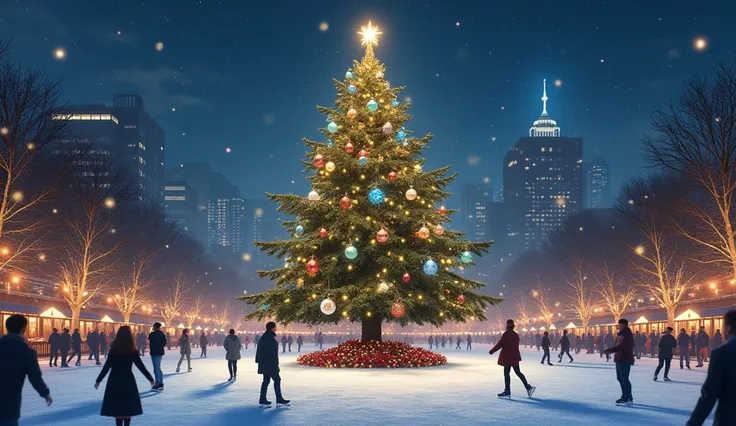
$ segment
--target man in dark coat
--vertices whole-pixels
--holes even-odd
[[[698,363],[695,367],[703,367],[705,362],[707,362],[708,355],[708,351],[710,344],[710,340],[708,335],[705,331],[705,329],[702,325],[696,339],[697,353],[697,357]]]
[[[736,359],[736,310],[732,310],[724,315],[723,324],[726,341],[723,345],[712,351],[707,377],[701,391],[701,396],[687,423],[688,426],[701,426],[709,415],[717,400],[718,406],[714,415],[713,426],[724,426],[736,424],[736,367],[734,363]]]
[[[697,359],[697,336],[694,329],[691,331],[690,340],[690,353],[691,357],[696,357]]]
[[[622,392],[621,398],[615,402],[618,405],[633,405],[632,387],[629,378],[630,370],[634,363],[634,346],[633,335],[628,325],[628,320],[622,318],[618,322],[618,335],[614,346],[604,350],[607,355],[614,353],[614,362],[616,366],[617,379],[620,384]]]
[[[537,333],[535,336],[535,343],[538,351],[540,351],[541,341],[542,343],[542,337],[539,332],[538,330]]]
[[[62,359],[61,358],[62,363],[61,367],[68,368],[67,360],[67,356],[70,350],[71,346],[71,337],[69,333],[69,328],[64,328],[62,333],[59,338],[59,349],[61,353]]]
[[[99,334],[96,328],[95,330],[87,334],[87,343],[90,353],[88,360],[92,360],[94,358],[96,362],[96,365],[101,365],[99,358]]]
[[[286,352],[286,348],[287,344],[288,341],[286,336],[282,336],[281,340],[282,348],[282,353],[284,353]]]
[[[0,337],[0,377],[2,381],[0,388],[0,424],[17,425],[20,417],[23,385],[27,376],[31,384],[41,397],[45,399],[49,406],[53,401],[48,388],[43,380],[36,353],[28,344],[24,337],[28,321],[23,315],[11,315],[6,319],[5,326],[6,335]]]
[[[53,328],[51,333],[48,339],[48,343],[50,347],[49,367],[54,367],[54,366],[58,367],[57,361],[58,361],[60,341],[60,336],[57,329]]]
[[[199,339],[200,341],[200,345],[201,351],[200,358],[205,357],[206,359],[207,355],[207,347],[209,343],[205,331],[202,331],[202,332]]]
[[[165,348],[167,341],[166,335],[160,330],[161,325],[160,321],[153,324],[152,332],[149,334],[148,339],[150,343],[150,353],[154,375],[154,385],[152,386],[152,390],[157,391],[164,391],[163,374],[161,368],[161,362],[162,358],[165,353],[164,347]]]
[[[77,366],[81,365],[80,358],[81,360],[81,342],[82,344],[81,336],[79,332],[79,329],[75,329],[71,336],[71,347],[72,353],[66,361],[67,364],[73,359],[76,354],[77,360],[75,364]]]
[[[266,399],[266,394],[271,380],[273,380],[277,400],[277,404],[288,404],[291,402],[283,398],[281,391],[281,383],[278,353],[279,345],[276,338],[277,325],[273,322],[266,323],[266,330],[259,340],[257,348],[255,361],[258,365],[258,373],[264,377],[261,386],[259,404],[264,405],[269,405],[272,403]]]
[[[296,343],[297,343],[298,351],[299,353],[301,350],[301,348],[303,344],[303,339],[302,335],[298,335]]]
[[[723,342],[722,336],[720,331],[721,330],[717,329],[711,340],[711,349],[714,349],[719,347]]]
[[[655,356],[658,345],[658,340],[656,335],[653,330],[650,334],[649,338],[650,342],[650,350],[651,358]]]
[[[504,375],[505,389],[502,393],[498,394],[498,398],[509,398],[511,394],[510,389],[510,372],[512,368],[522,382],[530,398],[531,398],[536,388],[528,383],[525,377],[521,372],[519,366],[521,359],[519,348],[519,335],[514,331],[515,325],[513,320],[509,319],[506,323],[506,330],[499,341],[488,353],[492,356],[496,351],[501,350],[498,360],[498,364],[504,367]]]
[[[685,328],[682,328],[677,340],[680,356],[680,368],[683,369],[683,359],[685,360],[687,369],[690,370],[690,353],[689,349],[690,341],[690,336],[686,332]]]
[[[543,356],[541,364],[545,364],[545,359],[548,365],[553,366],[551,362],[550,353],[550,347],[551,343],[549,337],[548,331],[544,331],[544,335],[541,339],[541,346],[543,349]]]
[[[567,329],[565,329],[561,338],[560,341],[561,350],[558,356],[559,360],[560,363],[565,353],[569,358],[569,363],[573,363],[573,358],[570,354],[570,350],[571,344],[568,336]]]
[[[664,365],[665,370],[664,373],[664,381],[671,381],[668,376],[673,356],[674,350],[678,345],[677,340],[671,334],[674,329],[671,327],[667,327],[665,333],[661,338],[659,342],[659,363],[654,374],[654,381],[658,381],[658,375]]]
[[[642,334],[641,336],[640,331],[637,330],[634,336],[635,348],[635,355],[636,359],[641,359],[641,353],[643,348],[641,344],[641,340]]]

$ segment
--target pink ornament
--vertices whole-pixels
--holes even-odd
[[[445,230],[443,226],[439,224],[437,226],[436,224],[434,231],[436,235],[440,236],[444,234]]]
[[[320,154],[318,154],[314,156],[312,164],[317,168],[320,168],[324,166],[324,157]]]
[[[348,142],[344,147],[347,154],[352,154],[354,151],[354,147],[351,142]]]
[[[385,243],[388,241],[389,235],[388,231],[384,228],[383,228],[377,232],[376,236],[376,240],[380,243]]]
[[[459,295],[457,299],[457,301],[459,304],[463,304],[465,301],[465,296],[463,295]]]
[[[388,180],[391,182],[397,181],[396,180],[398,176],[397,173],[392,171],[388,175]]]
[[[328,235],[328,231],[323,227],[322,227],[319,232],[319,236],[322,238],[326,238]]]

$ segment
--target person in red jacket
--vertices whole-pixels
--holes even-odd
[[[510,372],[512,368],[522,382],[526,389],[529,397],[531,398],[536,388],[533,386],[529,385],[525,377],[521,372],[519,366],[521,359],[519,348],[519,344],[520,340],[518,334],[514,331],[515,325],[513,320],[509,319],[506,323],[506,330],[499,341],[488,353],[492,355],[499,350],[501,351],[498,360],[498,364],[504,367],[505,391],[497,395],[500,398],[509,398],[511,394],[510,389]]]
[[[620,399],[616,401],[616,405],[633,405],[632,386],[629,378],[630,370],[634,363],[634,338],[628,324],[628,320],[623,318],[618,321],[618,334],[616,340],[615,345],[605,350],[604,353],[609,354],[613,353],[616,367],[617,380],[619,381],[622,391],[622,395]]]

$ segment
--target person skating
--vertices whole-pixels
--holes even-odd
[[[290,335],[288,335],[287,338],[288,351],[291,352],[291,347],[293,343],[293,337]]]
[[[571,344],[567,334],[569,332],[565,329],[561,338],[560,343],[561,350],[559,354],[559,362],[561,362],[565,353],[569,358],[569,363],[572,363],[574,360],[570,353],[570,348]]]
[[[106,384],[100,416],[114,417],[116,426],[130,426],[131,418],[143,414],[140,395],[132,369],[133,363],[152,385],[155,385],[155,381],[142,362],[139,352],[135,345],[134,338],[129,326],[120,326],[115,339],[111,344],[109,354],[101,371],[96,380],[94,387],[98,389],[101,382],[109,372],[110,376]]]
[[[610,362],[610,353],[605,351],[608,349],[614,346],[615,345],[615,341],[611,332],[609,331],[608,331],[605,336],[604,341],[604,353],[606,356],[606,362]],[[632,350],[633,352],[633,348],[632,346]]]
[[[233,381],[237,379],[237,362],[241,357],[241,352],[242,344],[234,329],[230,329],[228,335],[223,342],[223,346],[226,352],[226,359],[228,362],[228,369],[230,376],[228,381]]]
[[[622,318],[618,322],[618,332],[615,345],[605,350],[606,355],[614,353],[614,361],[616,368],[617,379],[620,384],[622,392],[621,398],[616,401],[617,405],[633,405],[632,385],[629,379],[630,370],[634,363],[634,348],[633,335],[628,325],[628,320]]]
[[[168,331],[164,334],[166,335],[166,340],[167,350],[171,351],[171,336],[169,332]],[[203,332],[204,334],[204,331]]]
[[[105,335],[104,330],[99,333],[98,339],[99,345],[99,350],[100,356],[104,356],[106,357],[108,350],[108,337]]]
[[[72,341],[71,340],[71,336],[68,328],[64,328],[62,333],[59,338],[59,350],[61,354],[61,363],[62,363],[61,367],[68,368],[67,357],[71,348]]]
[[[595,350],[594,349],[594,338],[592,334],[592,333],[589,332],[587,338],[587,353],[590,354],[594,354]]]
[[[707,362],[707,358],[710,341],[708,334],[705,332],[705,328],[701,326],[696,340],[697,350],[697,359],[698,363],[695,367],[703,367],[705,362]]]
[[[472,350],[472,338],[470,334],[468,334],[466,340],[467,344],[466,345],[466,350]]]
[[[324,337],[321,331],[320,331],[318,335],[318,342],[320,350],[322,350],[323,349]]]
[[[637,330],[634,336],[635,350],[635,357],[637,360],[640,359],[641,349],[640,343],[641,335],[639,331],[640,330]]]
[[[541,364],[544,364],[546,359],[548,365],[553,366],[551,362],[550,353],[550,347],[551,343],[549,337],[549,332],[545,331],[540,343],[544,353],[542,359]]]
[[[51,334],[49,335],[48,342],[50,349],[49,363],[49,367],[58,367],[57,361],[58,362],[60,339],[60,335],[58,332],[57,328],[53,328]]]
[[[538,351],[540,351],[541,341],[542,343],[542,337],[539,332],[538,330],[537,333],[535,336],[535,343]]]
[[[152,330],[148,337],[148,339],[150,346],[150,354],[153,368],[155,384],[151,387],[153,391],[163,391],[164,389],[163,375],[161,367],[161,362],[165,352],[165,348],[167,341],[166,335],[160,330],[161,323],[156,321],[153,325]]]
[[[187,361],[188,371],[190,372],[192,371],[191,364],[191,345],[189,337],[189,329],[184,328],[181,336],[178,341],[180,352],[180,359],[177,365],[176,372],[179,373],[181,365],[186,356]]]
[[[709,415],[714,406],[718,402],[713,421],[713,426],[724,426],[736,424],[736,369],[734,369],[734,360],[736,360],[736,310],[732,310],[724,314],[723,325],[726,342],[712,351],[707,376],[702,388],[701,395],[686,425],[691,426],[701,426]]]
[[[73,359],[76,354],[77,360],[75,365],[80,367],[81,363],[81,346],[82,342],[80,332],[79,334],[79,329],[75,329],[71,336],[71,348],[72,352],[66,361],[67,364]]]
[[[575,353],[578,354],[580,353],[582,344],[582,340],[580,335],[576,335],[575,338]]]
[[[650,351],[651,357],[655,357],[657,348],[658,346],[658,339],[656,334],[655,334],[653,330],[650,334]]]
[[[99,333],[97,329],[96,329],[89,333],[88,334],[87,339],[87,343],[90,353],[88,360],[95,359],[95,365],[101,365],[99,358]]]
[[[690,353],[689,349],[690,341],[690,337],[683,327],[677,339],[679,350],[680,365],[680,369],[683,369],[683,359],[685,360],[686,366],[689,371],[690,369]]]
[[[303,339],[302,335],[298,335],[296,343],[297,343],[298,352],[300,353],[302,345],[303,345]]]
[[[445,335],[441,335],[440,337],[441,347],[444,348],[445,348],[447,339]]]
[[[432,350],[433,346],[434,339],[432,335],[431,334],[428,338],[429,351],[430,350]]]
[[[147,337],[144,331],[141,331],[141,357],[145,356],[146,350],[148,347],[148,342]]]
[[[711,340],[711,343],[710,348],[713,349],[718,348],[723,342],[722,336],[720,331],[721,330],[717,329]]]
[[[658,345],[659,349],[659,363],[654,374],[654,381],[658,381],[658,375],[664,365],[665,370],[664,373],[664,381],[671,381],[668,376],[673,356],[674,348],[678,347],[678,342],[671,334],[674,329],[671,327],[667,327],[665,333],[661,338]]]
[[[690,353],[691,359],[693,358],[697,360],[698,355],[697,348],[697,335],[694,329],[692,331],[691,329],[690,340]]]
[[[536,389],[528,383],[525,377],[521,372],[519,366],[521,359],[519,348],[519,335],[514,331],[515,325],[513,320],[509,319],[506,323],[506,330],[499,341],[488,353],[491,355],[500,350],[501,351],[498,360],[498,365],[504,366],[504,378],[505,388],[503,392],[497,395],[500,398],[508,398],[511,396],[510,383],[510,372],[512,368],[518,377],[522,382],[530,399]]]
[[[201,336],[200,334],[199,340],[201,351],[200,358],[204,357],[205,358],[207,357],[207,353],[208,339],[205,331],[202,331]]]
[[[456,342],[456,346],[455,349],[457,350],[461,350],[461,340],[460,336],[457,336]]]
[[[286,351],[287,342],[288,342],[286,335],[283,335],[281,339],[282,351],[282,353],[285,353]]]
[[[272,403],[266,399],[267,390],[271,380],[274,382],[274,390],[276,394],[277,404],[284,405],[289,404],[290,400],[284,399],[281,390],[281,381],[278,354],[278,344],[276,337],[277,325],[273,322],[266,323],[266,330],[260,339],[256,352],[255,362],[259,365],[257,372],[263,376],[263,380],[261,386],[259,404],[267,406]]]
[[[602,358],[604,354],[605,349],[604,346],[604,335],[600,333],[596,339],[595,343],[599,353],[599,357]]]
[[[0,336],[0,377],[2,381],[0,388],[0,425],[17,425],[21,412],[22,392],[26,377],[41,398],[45,399],[48,407],[53,401],[50,392],[42,377],[36,353],[30,346],[24,336],[27,328],[28,322],[27,318],[22,315],[15,314],[8,316],[5,322],[5,335]]]

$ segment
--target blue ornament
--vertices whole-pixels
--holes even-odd
[[[365,156],[361,156],[359,159],[359,164],[361,165],[365,165],[367,162],[367,158]]]
[[[424,263],[423,268],[424,273],[431,276],[435,275],[438,271],[438,266],[436,262],[431,259],[429,259]]]
[[[350,245],[345,249],[344,254],[347,258],[351,260],[355,259],[358,255],[358,250],[352,245]]]
[[[345,78],[348,79],[352,79],[354,77],[352,72],[351,71],[347,71],[345,75]]]
[[[461,254],[460,258],[463,263],[467,264],[471,262],[472,260],[472,256],[471,252],[467,251],[465,251]]]
[[[357,92],[357,88],[353,85],[349,85],[348,87],[348,91],[351,95],[356,93]]]
[[[327,127],[328,131],[331,133],[336,133],[338,130],[338,126],[336,123],[332,122],[330,122]]]
[[[304,230],[303,226],[299,225],[297,225],[295,229],[295,233],[298,235],[300,235],[302,234]]]
[[[332,141],[328,141],[327,144],[328,147],[332,147],[334,145]]]
[[[399,106],[399,101],[395,99],[395,100],[392,101],[392,107],[396,107]]]
[[[397,132],[396,139],[399,141],[403,141],[406,137],[406,135],[404,131],[403,130],[399,130],[401,131]]]
[[[270,308],[270,304],[266,303],[265,303],[261,305],[261,310],[268,310]]]
[[[375,112],[378,108],[379,105],[378,104],[375,100],[371,100],[367,103],[367,107],[370,112]]]
[[[379,205],[383,203],[384,201],[385,195],[383,191],[381,189],[375,188],[370,191],[368,195],[369,200],[371,204],[375,205]]]

